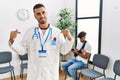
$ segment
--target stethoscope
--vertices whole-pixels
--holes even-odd
[[[36,38],[37,40],[38,38],[38,28],[36,26],[34,29],[34,32],[32,36],[32,39]]]
[[[40,35],[39,29],[40,28],[36,27],[34,28],[34,32],[32,36],[32,39],[37,38],[35,39],[41,38]],[[49,31],[47,35],[48,36],[52,37],[52,28],[49,28]]]
[[[49,37],[49,35],[51,40],[52,36],[52,28],[49,28],[48,34],[47,35],[43,43],[42,42],[41,35],[39,31],[39,28],[37,27],[34,28],[34,34],[33,32],[32,39],[34,39],[35,38],[40,40],[40,44],[42,48],[43,51],[43,49],[45,44]]]

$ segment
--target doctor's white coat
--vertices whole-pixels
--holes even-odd
[[[59,80],[59,57],[60,53],[65,54],[67,54],[71,49],[73,45],[74,41],[73,38],[70,42],[67,38],[65,40],[64,37],[60,30],[57,28],[50,26],[49,28],[52,28],[52,35],[49,35],[47,40],[45,44],[44,45],[44,50],[46,50],[46,57],[39,57],[38,50],[41,50],[40,39],[35,37],[32,40],[32,35],[33,37],[35,27],[33,27],[27,30],[20,44],[17,44],[16,41],[11,45],[11,48],[17,52],[17,53],[22,54],[28,53],[28,65],[27,76],[27,80]],[[48,35],[49,29],[47,29],[46,33],[45,31],[44,37],[41,30],[39,29],[41,40],[43,44],[45,40],[47,35]],[[51,42],[51,41],[56,38],[56,45],[52,45]]]

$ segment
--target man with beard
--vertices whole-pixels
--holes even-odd
[[[20,44],[17,44],[15,40],[15,38],[18,36],[16,35],[21,33],[16,29],[15,31],[11,31],[10,34],[10,40],[9,38],[10,47],[19,54],[22,55],[26,53],[28,53],[28,65],[27,76],[27,80],[59,80],[59,57],[60,53],[65,54],[67,54],[73,46],[74,40],[68,29],[62,30],[62,31],[57,28],[52,26],[51,24],[47,22],[47,17],[48,15],[45,6],[42,4],[36,4],[33,8],[34,16],[35,18],[38,22],[38,26],[35,26],[27,30]]]

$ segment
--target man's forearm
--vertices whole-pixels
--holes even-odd
[[[9,41],[12,45],[14,42],[14,40],[13,39],[9,39]]]
[[[72,35],[68,35],[67,37],[70,42],[73,38],[73,36]]]

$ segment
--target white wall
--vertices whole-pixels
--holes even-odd
[[[0,11],[1,9],[0,14],[0,52],[3,51],[12,51],[13,54],[12,59],[13,57],[12,62],[12,64],[15,68],[15,74],[18,75],[19,75],[20,71],[20,61],[18,55],[13,51],[9,48],[8,44],[9,34],[11,30],[13,30],[17,29],[21,32],[23,33],[19,35],[18,34],[17,40],[19,40],[20,41],[23,35],[27,28],[32,27],[30,26],[35,26],[33,25],[38,23],[37,22],[34,18],[33,14],[33,10],[32,9],[35,3],[42,3],[46,6],[48,13],[48,17],[49,15],[48,19],[51,24],[55,26],[56,26],[56,25],[58,18],[57,13],[58,15],[59,10],[67,6],[68,7],[71,7],[65,3],[68,1],[62,0],[47,0],[49,1],[43,0],[9,0],[11,1],[7,0],[0,0]],[[16,14],[18,9],[24,9],[22,8],[27,9],[28,9],[30,13],[30,18],[28,20],[24,21],[22,21],[18,19]],[[11,76],[10,75],[9,73],[7,74],[2,74],[0,75],[0,79],[7,77]],[[0,67],[2,66],[4,65],[0,65]],[[74,7],[74,6],[75,5],[71,6]]]
[[[35,1],[26,0],[22,0],[18,1],[14,0],[8,1],[10,0],[1,0],[0,3],[0,11],[1,9],[0,16],[0,44],[1,44],[0,48],[0,52],[3,51],[12,51],[13,55],[12,60],[12,64],[15,68],[15,73],[17,76],[20,72],[20,62],[17,54],[10,49],[8,45],[9,34],[11,30],[12,30],[19,29],[17,30],[22,31],[22,33],[20,36],[19,34],[18,40],[21,39],[21,38],[25,30],[29,27],[33,25],[33,21],[34,21],[32,14],[33,16],[32,9],[33,4],[34,6]],[[20,21],[17,17],[17,10],[22,9],[22,8],[27,9],[29,10],[30,14],[31,15],[29,20],[25,21]],[[10,76],[9,72],[8,74],[0,75],[0,78],[2,78]],[[4,65],[0,65],[0,67],[2,66]]]
[[[101,46],[102,44],[101,49],[102,51],[101,52],[106,55],[110,57],[110,60],[108,68],[106,72],[107,74],[107,76],[112,77],[113,77],[114,73],[113,72],[113,67],[114,61],[118,59],[120,60],[120,46],[119,48],[120,42],[120,4],[119,6],[120,0],[103,0],[103,20],[102,24],[103,22],[102,29],[102,42]],[[119,80],[120,80],[120,78],[116,79]]]

